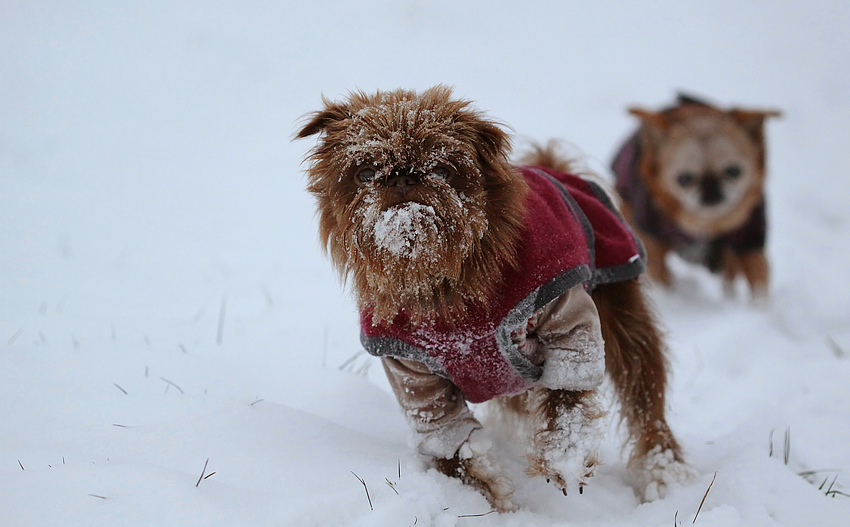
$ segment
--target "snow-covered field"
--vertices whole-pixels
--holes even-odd
[[[715,474],[696,526],[844,526],[850,519],[850,412],[850,176],[850,5],[842,1],[556,2],[433,1],[309,2],[144,1],[79,3],[6,0],[0,4],[0,526],[222,525],[393,526],[667,526],[691,524]],[[490,508],[478,493],[430,470],[407,446],[407,427],[377,363],[360,353],[355,310],[317,245],[314,211],[299,164],[311,141],[289,141],[302,115],[353,89],[423,88],[443,82],[513,128],[519,140],[563,137],[584,150],[592,167],[601,170],[634,123],[623,108],[632,103],[658,108],[681,88],[723,103],[783,109],[785,118],[769,122],[769,252],[774,272],[771,302],[763,308],[724,298],[717,280],[676,261],[677,287],[653,293],[669,333],[674,371],[669,413],[698,477],[659,501],[640,505],[627,485],[616,426],[604,446],[605,463],[584,494],[565,497],[543,481],[526,479],[518,462],[504,461],[519,483],[520,513],[479,516]]]

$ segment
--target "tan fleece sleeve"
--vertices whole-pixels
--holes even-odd
[[[534,360],[539,364],[542,360],[543,374],[537,383],[549,389],[588,390],[597,388],[603,380],[605,372],[604,355],[604,347],[598,313],[594,302],[581,284],[564,293],[533,315],[529,321],[527,338],[531,343],[530,348],[534,349]]]
[[[468,408],[463,394],[451,381],[431,372],[425,364],[412,360],[384,357],[382,363],[391,386],[413,432],[412,444],[421,454],[441,458],[451,458],[473,430],[482,427]]]

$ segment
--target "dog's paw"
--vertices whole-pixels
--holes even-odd
[[[554,484],[566,497],[569,491],[578,491],[580,495],[594,473],[595,469],[598,464],[598,457],[585,457],[580,463],[573,462],[579,460],[567,460],[566,458],[569,454],[565,453],[564,458],[559,460],[549,460],[541,458],[531,460],[529,475],[537,475],[545,477],[548,482]]]
[[[582,403],[566,410],[556,418],[549,428],[539,431],[535,435],[533,448],[529,454],[529,475],[541,475],[557,487],[565,494],[576,491],[582,493],[599,462],[598,449],[604,434],[607,423],[604,413],[600,408],[594,397],[590,396]]]
[[[437,470],[448,476],[457,478],[480,491],[487,499],[493,508],[501,512],[513,512],[519,509],[513,499],[515,486],[512,480],[504,474],[500,466],[496,460],[489,452],[491,444],[488,440],[478,437],[477,433],[473,432],[469,439],[463,443],[454,457],[448,459],[438,458],[434,460]]]
[[[637,496],[644,502],[654,501],[665,497],[670,486],[684,483],[694,478],[695,474],[692,468],[677,457],[673,450],[668,449],[664,450],[660,447],[656,447],[639,460],[633,460],[629,468],[631,483]]]

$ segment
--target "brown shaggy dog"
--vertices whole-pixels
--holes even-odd
[[[769,278],[768,263],[764,253],[766,231],[764,191],[765,167],[765,147],[763,125],[766,118],[779,116],[780,112],[742,109],[722,110],[693,98],[680,95],[676,105],[657,113],[633,107],[628,111],[642,120],[640,128],[619,151],[612,167],[617,177],[617,190],[624,199],[623,212],[642,238],[648,253],[649,274],[666,286],[672,282],[666,263],[666,254],[672,250],[688,261],[701,264],[723,275],[725,289],[731,296],[735,278],[743,273],[755,298],[766,297]]]
[[[381,357],[389,381],[414,433],[413,440],[419,452],[433,459],[437,470],[477,487],[499,511],[515,510],[513,482],[504,474],[467,402],[491,402],[526,419],[529,474],[544,476],[564,492],[582,489],[598,461],[597,446],[606,428],[598,392],[606,371],[614,384],[633,447],[629,467],[633,485],[643,499],[661,496],[667,485],[690,475],[679,447],[665,420],[666,364],[663,341],[637,278],[643,269],[642,248],[599,186],[550,166],[518,167],[509,164],[510,138],[500,125],[472,108],[469,101],[454,99],[449,88],[438,86],[420,93],[402,90],[372,94],[353,93],[343,102],[324,101],[325,108],[311,115],[296,137],[320,136],[309,156],[308,189],[317,198],[321,238],[342,278],[351,280],[361,313],[362,343],[371,354]],[[540,150],[536,164],[554,166]]]

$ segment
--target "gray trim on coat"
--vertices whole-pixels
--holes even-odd
[[[436,359],[432,357],[423,349],[407,343],[400,339],[392,337],[367,337],[361,334],[360,340],[366,351],[371,355],[378,357],[390,357],[407,359],[417,361],[425,364],[431,372],[451,380],[443,367]]]
[[[505,359],[522,378],[531,382],[537,381],[544,370],[530,361],[518,348],[511,338],[511,333],[526,323],[533,313],[544,307],[564,293],[576,286],[591,279],[592,271],[588,265],[580,265],[561,273],[529,294],[505,315],[497,327],[494,335],[499,351]],[[366,337],[361,334],[361,343],[369,354],[378,357],[386,356],[417,361],[425,364],[430,371],[447,379],[452,380],[440,363],[423,349],[393,337]]]
[[[609,194],[602,186],[590,179],[586,180],[589,185],[594,195],[602,204],[619,218],[623,226],[627,231],[636,245],[639,258],[635,260],[620,265],[597,270],[596,276],[594,280],[594,285],[602,283],[611,283],[625,281],[631,279],[636,278],[645,272],[646,253],[645,248],[641,240],[634,232],[629,224],[625,219],[620,211],[614,204]]]

